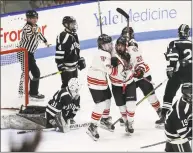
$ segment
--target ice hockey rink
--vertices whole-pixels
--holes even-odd
[[[126,135],[125,129],[118,124],[116,124],[116,128],[114,132],[110,132],[103,129],[99,128],[100,139],[96,142],[91,139],[86,133],[87,128],[81,128],[76,130],[72,130],[67,133],[60,133],[53,131],[46,132],[42,132],[42,140],[39,145],[36,151],[106,151],[120,151],[124,152],[129,151],[159,151],[163,152],[165,146],[164,144],[144,149],[140,149],[141,146],[147,145],[159,142],[165,140],[164,130],[155,128],[154,122],[159,118],[156,113],[147,100],[146,100],[137,107],[136,112],[134,125],[135,133],[131,136]],[[167,78],[165,70],[167,64],[165,58],[163,54],[166,50],[168,44],[172,39],[167,39],[163,40],[159,40],[139,42],[139,46],[143,53],[144,59],[149,65],[151,69],[151,72],[155,86]],[[75,118],[76,122],[79,123],[89,122],[94,104],[94,103],[88,89],[87,84],[86,77],[87,73],[87,69],[85,69],[79,72],[79,78],[82,85],[81,94],[81,110],[77,114]],[[52,96],[61,86],[60,75],[56,75],[41,80],[40,85],[40,92],[45,94],[46,98],[44,102],[30,102],[31,105],[45,105]],[[23,138],[27,137],[31,138],[34,133],[30,133],[18,135],[16,130],[1,130],[1,151],[9,151],[9,147],[8,145],[10,138],[19,146]],[[1,86],[6,86],[9,91],[2,94],[2,102],[5,102],[5,98],[10,101],[17,101],[17,97],[15,93],[10,97],[10,93],[17,90],[13,88],[11,84],[20,77],[16,75],[17,73],[17,68],[13,65],[9,65],[9,67],[12,67],[12,78],[10,82],[6,82],[7,85],[3,84]],[[42,59],[38,59],[37,62],[39,66],[41,71],[41,75],[45,75],[57,71],[56,65],[53,56]],[[93,57],[97,51],[97,48],[90,48],[92,49],[82,50],[80,54],[86,59],[87,68],[88,68],[91,62]],[[119,110],[116,106],[112,97],[111,115],[114,121],[117,120],[120,116]],[[166,83],[156,90],[157,96],[161,103],[163,98],[164,90]],[[143,96],[141,91],[137,88],[137,100],[139,101]],[[8,79],[8,76],[2,75],[2,79]],[[175,99],[181,95],[179,91]],[[3,66],[2,70],[7,66]]]

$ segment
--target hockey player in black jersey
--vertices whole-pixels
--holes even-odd
[[[171,110],[167,112],[166,116],[165,127],[165,133],[168,140],[167,144],[166,142],[165,151],[168,152],[192,152],[189,141],[190,140],[192,139],[192,83],[184,83],[182,86],[181,90],[182,94],[182,97],[173,105]]]
[[[52,127],[57,127],[59,132],[66,132],[70,129],[68,128],[70,124],[75,124],[75,122],[73,119],[75,116],[79,108],[79,101],[80,96],[79,95],[80,85],[77,78],[71,78],[69,82],[68,81],[68,86],[59,90],[54,94],[53,98],[49,101],[46,109],[47,127],[47,128]]]
[[[169,64],[166,69],[168,78],[169,79],[166,86],[164,95],[163,100],[162,116],[160,120],[156,121],[156,124],[159,126],[163,124],[164,122],[166,113],[170,108],[172,104],[173,99],[176,94],[182,83],[191,82],[192,82],[192,41],[188,40],[188,38],[190,35],[190,29],[188,25],[184,24],[182,24],[178,29],[178,31],[179,39],[170,42],[166,52],[165,55],[167,61],[169,61]]]
[[[59,71],[63,71],[61,74],[62,84],[62,88],[67,86],[70,79],[74,77],[78,77],[78,73],[77,69],[81,70],[85,68],[86,67],[85,60],[83,57],[80,57],[80,46],[78,36],[76,32],[77,30],[77,23],[75,19],[71,16],[65,16],[63,19],[62,23],[65,28],[65,30],[60,33],[57,37],[56,42],[56,48],[55,59]]]

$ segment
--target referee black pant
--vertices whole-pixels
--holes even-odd
[[[173,99],[175,96],[177,92],[181,85],[182,84],[188,82],[192,82],[192,64],[190,64],[185,67],[180,67],[179,71],[175,72],[172,77],[172,78],[169,79],[166,85],[165,92],[163,99],[163,102],[162,115],[165,116],[167,111],[169,110],[172,105]]]
[[[32,95],[36,95],[38,94],[39,84],[39,80],[35,81],[30,80],[34,78],[39,78],[40,76],[40,71],[36,63],[36,61],[34,55],[35,54],[32,54],[28,53],[28,65],[29,75],[30,87],[29,94]],[[19,94],[22,94],[24,90],[23,89],[24,77],[24,73],[22,72],[20,82],[19,89]],[[25,59],[20,57],[23,56],[20,54],[22,53],[18,54],[19,55],[18,58],[21,63],[21,65],[22,71],[25,69],[22,59]]]

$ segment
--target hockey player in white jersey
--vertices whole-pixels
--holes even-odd
[[[130,46],[126,49],[127,38],[123,36],[121,36],[117,39],[115,47],[117,53],[121,59],[119,57],[119,63],[117,67],[115,69],[115,73],[118,75],[110,75],[110,79],[112,83],[112,90],[113,94],[116,104],[119,108],[122,116],[123,122],[125,126],[125,131],[130,134],[134,132],[133,124],[134,122],[134,117],[136,106],[136,85],[134,81],[134,77],[138,77],[141,76],[142,78],[145,71],[145,67],[140,65],[140,64],[136,59],[136,54],[129,54],[129,50],[132,50],[136,48],[134,46]]]
[[[129,46],[134,46],[137,48],[128,51],[131,51],[128,53],[132,54],[136,54],[136,59],[138,63],[144,66],[145,70],[143,77],[135,77],[134,79],[136,83],[136,88],[140,88],[144,95],[145,96],[149,94],[154,88],[151,82],[150,84],[150,81],[152,81],[152,77],[150,73],[150,69],[148,64],[144,61],[142,54],[142,53],[138,47],[138,43],[135,40],[134,35],[134,31],[132,27],[129,27],[129,38],[130,38],[129,42]],[[157,113],[160,118],[161,116],[161,109],[159,100],[158,100],[156,95],[154,91],[147,99],[151,105]],[[125,27],[122,31],[121,35],[123,36],[127,36],[127,27]],[[123,121],[121,119],[121,125],[123,125]]]
[[[99,49],[97,53],[94,57],[91,66],[89,67],[87,76],[88,86],[94,102],[95,104],[91,117],[91,123],[89,127],[88,128],[87,134],[89,134],[95,141],[99,139],[99,134],[97,129],[99,120],[102,127],[110,131],[114,131],[114,126],[112,126],[111,119],[112,119],[109,115],[110,111],[111,99],[111,92],[108,85],[108,81],[107,78],[108,74],[114,73],[114,69],[112,65],[111,64],[111,60],[113,49],[112,38],[105,34],[103,34],[99,36],[97,41],[98,45],[98,49]]]

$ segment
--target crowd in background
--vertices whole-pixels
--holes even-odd
[[[53,6],[64,4],[69,4],[69,3],[85,1],[86,0],[33,0],[17,1],[13,1],[1,0],[1,14],[8,13],[12,12],[23,11],[31,9],[43,8]]]

